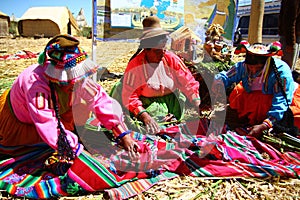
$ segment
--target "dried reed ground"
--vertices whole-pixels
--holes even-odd
[[[161,200],[168,199],[180,200],[195,199],[300,199],[300,183],[299,179],[284,179],[277,177],[272,177],[264,179],[228,177],[226,178],[203,178],[183,176],[170,180],[162,181],[147,191],[130,199],[157,199]],[[96,62],[102,66],[107,67],[110,72],[116,73],[120,73],[124,72],[127,62],[136,49],[138,45],[137,43],[117,42],[97,42]],[[22,38],[12,39],[2,38],[0,41],[0,56],[6,54],[14,54],[18,51],[23,50],[27,50],[36,53],[41,52],[49,39],[39,39],[35,40],[30,38]],[[22,59],[20,60],[0,60],[0,94],[11,85],[13,81],[23,69],[32,64],[36,63],[38,59]],[[68,199],[81,200],[94,199],[103,199],[102,192],[90,195],[77,197],[62,197],[58,200]],[[85,38],[80,38],[81,46],[92,58],[92,41]],[[110,91],[113,85],[117,80],[100,82],[107,91]],[[0,195],[1,199],[16,199],[2,192]],[[297,68],[300,69],[300,60],[298,60]]]

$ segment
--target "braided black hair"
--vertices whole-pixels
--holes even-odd
[[[73,160],[75,158],[75,154],[70,145],[67,139],[65,130],[62,127],[60,118],[58,105],[55,90],[55,85],[54,83],[50,81],[49,84],[49,85],[51,92],[51,98],[53,102],[55,113],[57,120],[58,139],[57,141],[58,151],[58,156],[63,159],[69,160]]]
[[[297,136],[299,134],[299,130],[298,129],[294,124],[294,118],[293,113],[289,106],[289,104],[283,83],[277,68],[275,62],[273,58],[271,56],[271,61],[270,63],[271,67],[274,71],[276,78],[277,81],[281,91],[285,99],[286,103],[288,107],[283,116],[282,120],[278,121],[277,121],[273,124],[273,128],[272,132],[275,133],[287,133],[293,136]]]
[[[130,61],[134,58],[141,52],[143,48],[140,46],[139,46],[137,50],[132,56],[129,60]]]

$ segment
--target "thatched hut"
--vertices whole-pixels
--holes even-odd
[[[52,37],[58,34],[67,34],[78,35],[79,29],[76,20],[72,14],[67,7],[30,7],[24,14],[20,19],[18,25],[18,30],[20,35],[24,37],[33,37],[38,35],[42,35],[44,37]]]
[[[176,54],[181,56],[187,60],[190,61],[190,60],[194,60],[196,55],[194,55],[196,50],[192,47],[202,42],[200,38],[189,28],[185,26],[183,26],[178,29],[170,34],[171,42],[171,50],[175,52]]]
[[[1,37],[6,36],[10,35],[9,34],[10,18],[9,16],[0,11],[0,35]]]

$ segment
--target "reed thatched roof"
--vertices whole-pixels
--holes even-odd
[[[37,34],[43,35],[46,37],[52,37],[57,34],[69,34],[76,35],[79,30],[76,20],[72,14],[67,7],[30,7],[24,14],[20,19],[18,27],[20,35],[27,37],[33,36]]]
[[[10,17],[4,13],[0,11],[0,37],[9,35]]]

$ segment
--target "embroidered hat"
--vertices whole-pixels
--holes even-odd
[[[96,72],[99,66],[91,60],[88,57],[87,53],[83,49],[79,47],[79,41],[75,37],[65,34],[67,35],[58,35],[51,39],[46,46],[44,51],[39,57],[39,64],[43,65],[47,64],[45,72],[45,76],[51,81],[56,83],[63,84],[75,83],[75,82],[84,78]],[[51,62],[45,62],[49,60]]]
[[[266,45],[260,43],[256,43],[252,45],[250,45],[250,43],[244,40],[240,42],[240,43],[236,48],[234,52],[236,54],[244,53],[249,54],[260,56],[264,56],[268,57],[277,55],[278,56],[282,56],[282,54],[281,43],[277,41],[270,44],[266,46]]]
[[[143,33],[141,37],[140,36],[140,40],[148,39],[151,38],[163,35],[168,35],[169,33],[167,31],[163,30],[160,24],[160,19],[156,16],[149,16],[144,19],[142,23],[143,25]]]

